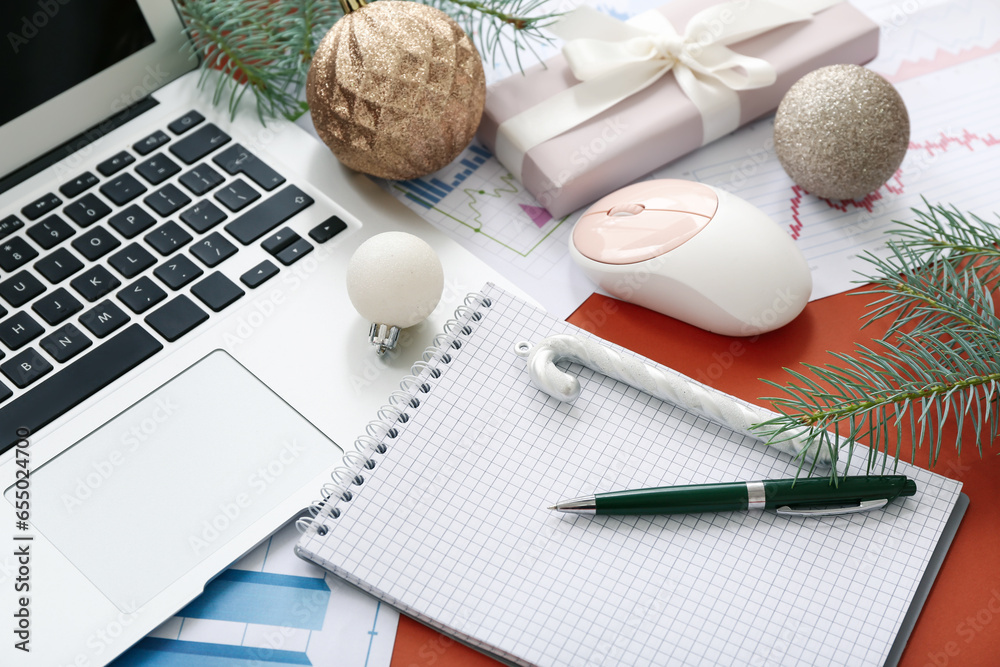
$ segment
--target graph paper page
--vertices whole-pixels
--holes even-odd
[[[307,533],[299,543],[299,551],[405,612],[516,663],[545,665],[882,664],[961,488],[959,483],[908,465],[900,467],[917,481],[918,493],[875,512],[823,519],[786,518],[760,511],[661,516],[575,517],[544,509],[562,499],[618,489],[793,477],[795,462],[755,441],[584,368],[570,365],[583,384],[582,396],[572,405],[557,402],[532,386],[514,343],[577,330],[490,286],[491,303],[448,350],[450,361],[426,394],[415,390],[421,403],[385,442],[389,448],[348,502],[339,502],[340,517],[327,519],[328,534]]]

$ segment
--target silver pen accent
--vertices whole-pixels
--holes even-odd
[[[555,505],[547,509],[569,513],[592,515],[596,515],[596,496],[590,495],[560,502]]]
[[[747,510],[758,509],[765,509],[766,504],[764,483],[761,481],[746,482],[748,501]]]

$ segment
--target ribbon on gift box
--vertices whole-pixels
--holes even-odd
[[[520,181],[524,157],[530,149],[573,128],[648,87],[671,71],[685,95],[692,101],[702,117],[704,145],[738,128],[741,111],[737,91],[769,86],[777,79],[774,67],[765,60],[739,54],[727,46],[784,25],[811,19],[814,14],[842,0],[735,0],[708,7],[691,17],[682,35],[660,12],[648,12],[624,23],[588,7],[579,7],[549,29],[566,42],[562,50],[571,70],[580,83],[557,94],[499,124],[495,152],[500,162]]]

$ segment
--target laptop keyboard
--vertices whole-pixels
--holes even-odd
[[[193,110],[134,144],[97,164],[96,173],[86,171],[13,213],[0,212],[0,452],[16,442],[16,428],[23,427],[36,431],[191,332],[279,273],[279,266],[291,265],[347,227],[336,215],[310,231],[311,243],[282,224],[314,203],[312,198],[197,112]],[[236,276],[225,264],[243,248],[258,241],[271,258]],[[26,390],[15,398],[11,386]]]

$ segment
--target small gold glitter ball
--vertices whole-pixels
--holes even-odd
[[[331,28],[316,50],[307,79],[307,98],[318,135],[347,167],[381,178],[403,180],[425,175],[447,166],[472,140],[480,121],[485,100],[485,75],[480,57],[473,44],[457,23],[443,12],[420,3],[392,0],[379,0],[345,15]]]
[[[774,128],[774,141],[779,161],[793,181],[811,194],[828,199],[857,199],[877,189],[894,175],[904,157],[909,143],[909,117],[902,98],[890,83],[872,71],[856,65],[834,65],[815,70],[804,76],[790,88],[778,107]]]

